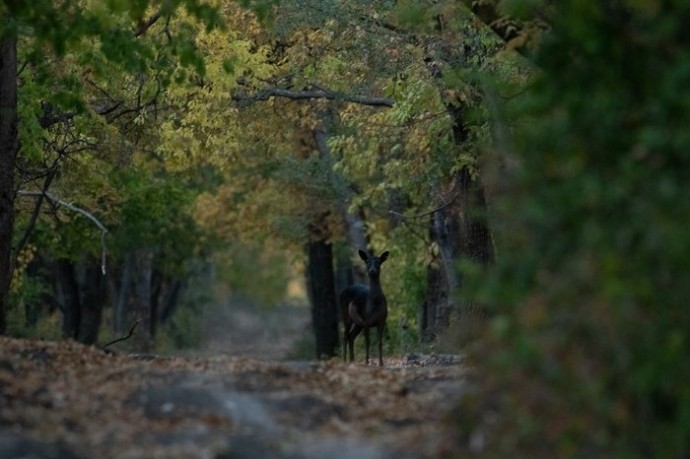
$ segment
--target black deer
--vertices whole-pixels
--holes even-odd
[[[343,290],[340,296],[340,305],[344,328],[343,343],[343,359],[347,361],[347,350],[349,349],[350,362],[354,361],[354,341],[361,331],[364,330],[366,353],[366,364],[369,365],[370,345],[370,339],[369,332],[370,328],[375,326],[377,331],[379,358],[379,366],[383,366],[382,351],[383,334],[387,317],[387,301],[380,284],[381,265],[387,260],[389,252],[385,251],[379,257],[369,256],[362,250],[358,250],[359,256],[365,262],[370,285],[354,284]]]

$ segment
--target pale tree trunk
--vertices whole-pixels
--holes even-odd
[[[359,249],[369,252],[369,238],[367,233],[364,213],[360,207],[354,212],[349,209],[349,205],[353,193],[348,191],[348,195],[341,199],[338,211],[342,214],[347,241],[350,248],[349,254],[345,260],[338,259],[338,265],[339,269],[349,266],[351,273],[345,277],[349,278],[351,282],[365,283],[368,279],[365,272],[352,263],[352,259]],[[330,112],[322,116],[323,126],[313,132],[314,141],[321,158],[329,164],[331,172],[331,182],[335,188],[350,190],[350,184],[346,183],[344,178],[333,171],[334,161],[331,151],[327,143],[329,134],[327,126],[332,123],[333,116]]]
[[[14,179],[15,162],[19,146],[18,135],[17,94],[17,58],[16,37],[8,35],[1,38],[0,49],[0,334],[4,334],[6,330],[6,317],[8,305],[7,301],[12,273],[11,262],[11,251],[14,220],[14,200],[15,196]]]
[[[352,259],[360,248],[369,254],[369,238],[366,229],[366,225],[363,211],[359,208],[357,213],[350,212],[344,208],[344,220],[346,225],[348,244],[350,248],[349,255],[349,263],[351,267],[353,281],[357,283],[368,283],[368,278],[366,273],[360,263],[353,264]],[[355,258],[359,261],[359,256]]]

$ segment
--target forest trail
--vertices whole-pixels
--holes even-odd
[[[249,302],[227,299],[219,301],[224,305],[211,307],[206,310],[203,319],[202,341],[196,355],[213,356],[217,355],[251,357],[262,359],[283,360],[293,355],[300,342],[313,339],[310,322],[311,318],[309,309],[307,305],[281,304],[270,307],[258,307]]]
[[[457,357],[436,358],[416,356],[386,360],[386,368],[330,361],[279,361],[266,349],[266,358],[233,356],[227,354],[177,357],[132,356],[106,352],[72,342],[29,341],[0,338],[0,457],[4,459],[35,458],[57,459],[88,458],[234,458],[344,459],[431,458],[457,457],[463,450],[457,437],[458,424],[448,416],[467,387],[467,372]]]
[[[201,348],[176,356],[136,356],[120,352],[108,353],[72,342],[29,341],[0,338],[0,459],[41,458],[208,458],[369,459],[441,457],[455,456],[459,447],[454,435],[457,427],[448,421],[447,411],[465,390],[465,371],[457,357],[407,356],[403,358],[387,358],[385,369],[361,364],[344,364],[338,359],[328,362],[287,360],[311,337],[309,308],[292,304],[260,309],[246,302],[225,300],[223,306],[207,309],[203,321]]]

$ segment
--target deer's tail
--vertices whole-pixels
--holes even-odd
[[[351,320],[356,324],[363,327],[367,327],[367,323],[360,315],[356,305],[354,302],[349,302],[347,309],[347,313]]]

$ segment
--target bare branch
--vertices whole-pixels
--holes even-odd
[[[336,100],[370,106],[387,107],[393,107],[396,102],[392,99],[364,96],[347,94],[320,88],[316,88],[301,91],[276,88],[267,88],[251,95],[239,93],[232,94],[232,99],[239,102],[244,102],[265,101],[272,97],[279,97],[294,100],[302,100],[319,99]]]
[[[56,197],[47,191],[35,191],[17,190],[17,196],[32,197],[41,199],[44,197],[56,204],[67,208],[86,217],[94,223],[101,231],[101,244],[102,248],[101,265],[101,270],[104,276],[106,273],[106,266],[107,252],[105,242],[105,237],[108,232],[107,228],[91,213],[72,204],[62,200]]]

